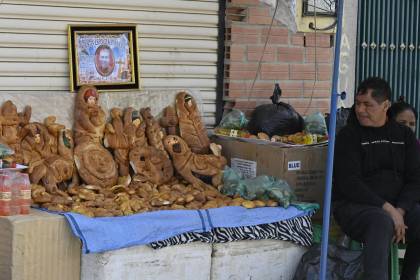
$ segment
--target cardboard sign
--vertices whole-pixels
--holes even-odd
[[[301,161],[289,161],[288,164],[288,171],[293,171],[302,169],[301,168]]]
[[[238,171],[243,174],[244,178],[255,178],[257,175],[257,162],[253,161],[246,160],[238,158],[231,158],[231,166],[234,170]]]

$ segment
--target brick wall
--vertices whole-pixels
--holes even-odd
[[[256,0],[227,0],[225,78],[225,107],[234,107],[249,113],[258,105],[272,102],[269,98],[272,94],[275,82],[279,82],[282,92],[282,101],[290,104],[301,114],[317,111],[327,112],[329,108],[329,101],[332,71],[333,50],[332,34],[317,32],[315,37],[314,33],[305,34],[301,33],[294,34],[275,20],[269,38],[259,71],[258,66],[267,37],[271,20],[270,7]],[[250,90],[257,71],[258,75],[253,89]]]

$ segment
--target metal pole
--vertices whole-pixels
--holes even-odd
[[[329,139],[328,154],[326,170],[326,179],[324,199],[323,217],[322,236],[321,251],[320,274],[320,280],[326,280],[329,232],[330,216],[332,181],[333,170],[334,152],[335,142],[336,120],[337,103],[338,93],[337,87],[339,71],[340,53],[342,29],[342,23],[344,0],[337,0],[337,28],[335,42],[335,46],[333,72],[331,94],[330,114],[329,127],[330,127],[329,134],[330,135]]]

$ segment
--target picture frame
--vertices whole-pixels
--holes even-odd
[[[137,31],[137,25],[128,25],[68,25],[68,49],[69,55],[70,87],[71,91],[77,91],[81,86],[88,85],[93,85],[99,90],[120,90],[139,89],[140,85],[139,76]]]

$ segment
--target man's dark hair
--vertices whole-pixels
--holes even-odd
[[[360,95],[364,95],[368,93],[368,90],[372,90],[371,96],[376,102],[381,103],[387,100],[391,100],[391,89],[387,81],[381,78],[375,77],[370,77],[361,82],[361,83],[358,88],[356,94],[356,96]]]

